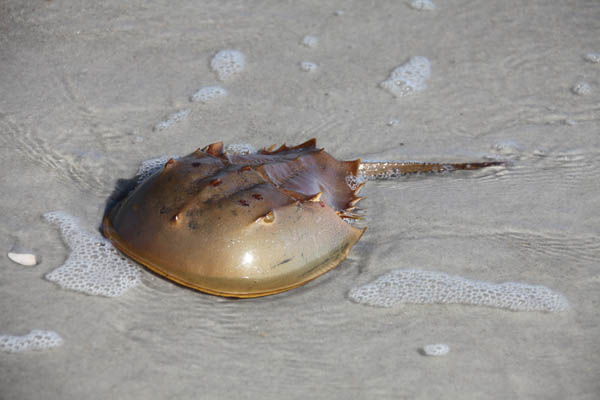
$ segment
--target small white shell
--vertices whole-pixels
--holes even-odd
[[[9,252],[7,255],[9,259],[18,264],[26,266],[33,266],[37,264],[37,259],[36,255],[32,254],[24,253],[19,253]]]

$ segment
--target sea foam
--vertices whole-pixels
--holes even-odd
[[[437,343],[435,344],[431,344],[427,345],[422,348],[423,354],[423,355],[430,356],[443,356],[448,354],[450,350],[450,348],[447,344],[441,343]]]
[[[32,330],[29,334],[21,336],[4,335],[0,335],[0,351],[11,353],[15,353],[36,350],[44,350],[62,345],[63,340],[59,334],[53,331],[36,330]]]
[[[427,58],[420,56],[416,56],[410,58],[407,62],[399,66],[393,70],[388,79],[380,83],[380,87],[386,90],[396,97],[401,97],[424,91],[427,87],[426,81],[431,77],[431,63]]]
[[[491,150],[496,153],[501,155],[508,156],[515,156],[523,153],[524,149],[522,145],[513,140],[505,139],[506,140],[501,140],[494,142],[491,146]]]
[[[244,154],[251,154],[256,153],[256,150],[252,145],[248,144],[229,144],[225,146],[225,153]]]
[[[307,72],[313,72],[317,70],[318,66],[316,63],[312,62],[304,61],[306,62],[301,62],[300,65],[301,70]]]
[[[43,214],[45,219],[59,228],[66,243],[72,251],[63,265],[55,269],[46,275],[46,279],[56,283],[63,288],[95,295],[110,297],[118,296],[140,283],[140,267],[127,259],[114,248],[110,241],[97,234],[89,233],[82,228],[77,218],[60,211]]]
[[[301,44],[309,48],[313,48],[317,47],[319,40],[317,37],[308,35],[302,38]]]
[[[175,124],[186,119],[192,111],[189,109],[184,109],[174,113],[169,116],[166,120],[162,121],[154,126],[154,131],[161,131],[165,129],[169,128]]]
[[[389,307],[403,303],[422,304],[445,303],[477,305],[520,311],[537,311],[556,312],[568,310],[568,300],[562,295],[543,286],[512,282],[498,284],[481,281],[473,280],[441,272],[406,269],[398,269],[383,275],[372,282],[352,289],[349,293],[350,299],[355,302],[378,307]]]
[[[245,57],[243,53],[237,50],[222,50],[217,52],[211,61],[211,68],[217,75],[218,79],[224,82],[228,81],[238,76],[245,68]]]
[[[144,181],[149,177],[163,168],[165,164],[170,158],[177,159],[177,156],[162,156],[156,158],[150,159],[143,161],[138,170],[136,176],[138,185]]]
[[[583,56],[583,57],[585,61],[587,61],[591,63],[600,63],[600,53],[588,53]]]
[[[207,86],[200,89],[195,93],[191,96],[190,100],[194,102],[209,103],[214,102],[228,95],[228,93],[226,89],[220,86]]]
[[[585,81],[581,80],[577,82],[576,82],[571,89],[572,92],[577,95],[581,95],[581,96],[590,94],[592,92],[592,88],[590,84]]]
[[[430,0],[412,0],[410,3],[410,7],[416,10],[423,11],[431,11],[436,9],[436,7],[434,3]]]

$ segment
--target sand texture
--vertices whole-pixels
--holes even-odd
[[[435,7],[411,7],[411,1],[163,1],[141,2],[116,1],[8,0],[0,3],[0,246],[0,335],[25,335],[34,330],[54,331],[62,338],[62,346],[40,351],[0,354],[0,399],[599,399],[600,390],[600,67],[600,2],[591,0],[507,1],[434,0]],[[369,229],[340,266],[306,286],[278,295],[251,300],[230,300],[190,291],[142,269],[139,285],[112,299],[64,289],[44,276],[65,263],[71,252],[58,229],[41,216],[58,209],[77,217],[87,231],[97,235],[107,201],[123,181],[133,177],[144,159],[186,154],[209,143],[250,144],[258,148],[276,143],[298,144],[312,137],[339,159],[443,161],[508,160],[509,167],[368,183],[362,192]],[[489,282],[521,282],[545,286],[565,295],[571,309],[558,313],[524,312],[453,304],[402,304],[380,309],[350,302],[349,291],[397,268],[431,270]],[[398,97],[379,85],[413,57],[429,60],[430,75],[415,91],[396,81]],[[231,75],[219,75],[210,62],[222,49],[241,52],[244,65],[231,55],[222,59]],[[35,254],[38,265],[25,267],[9,260],[8,252]],[[452,350],[443,357],[424,357],[423,346],[444,343]]]

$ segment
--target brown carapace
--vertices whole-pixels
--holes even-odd
[[[367,229],[354,226],[347,221],[361,217],[353,212],[361,199],[358,194],[364,184],[356,185],[357,178],[371,179],[424,172],[439,172],[460,169],[477,169],[502,163],[490,162],[454,164],[385,162],[338,161],[322,149],[316,148],[316,140],[312,139],[298,146],[265,149],[253,154],[226,153],[222,143],[212,144],[182,158],[169,160],[162,169],[143,182],[105,216],[103,225],[104,233],[122,252],[152,270],[178,283],[210,294],[232,297],[257,297],[278,293],[303,285],[339,265]]]

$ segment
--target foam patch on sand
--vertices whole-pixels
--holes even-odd
[[[155,125],[154,130],[157,131],[161,131],[169,128],[175,124],[184,120],[188,117],[191,112],[190,108],[178,111],[172,114],[165,120]]]
[[[59,228],[66,243],[72,251],[64,264],[46,275],[46,279],[55,283],[64,288],[89,294],[110,297],[120,296],[129,289],[136,286],[140,283],[140,267],[131,262],[118,252],[108,240],[98,234],[93,234],[84,230],[81,226],[77,218],[60,211],[43,214],[45,219]]]
[[[256,150],[252,145],[248,144],[230,144],[225,146],[225,152],[229,153],[240,154],[251,154],[256,153]]]
[[[238,76],[245,68],[245,57],[243,53],[237,50],[222,50],[217,52],[211,61],[211,68],[217,75],[218,79],[224,82],[228,81]]]
[[[592,87],[588,82],[581,80],[577,82],[576,82],[571,89],[571,90],[574,94],[582,96],[590,94],[592,91]]]
[[[497,141],[491,145],[491,150],[495,153],[505,156],[516,156],[522,154],[524,151],[524,147],[520,144],[515,141],[508,139],[504,140]]]
[[[416,56],[410,58],[407,62],[399,66],[393,70],[388,79],[380,83],[380,87],[386,90],[396,97],[403,97],[423,91],[427,88],[426,81],[431,77],[431,63],[427,58],[420,56]]]
[[[306,62],[301,62],[300,65],[301,70],[305,72],[313,72],[317,70],[318,66],[316,63],[312,62],[304,61]]]
[[[430,356],[438,357],[440,356],[444,356],[448,354],[450,350],[450,347],[446,344],[442,343],[438,343],[436,344],[431,344],[427,345],[422,348],[423,354],[423,355]]]
[[[358,189],[359,186],[365,182],[366,182],[366,178],[363,176],[348,175],[345,178],[346,183],[350,189],[354,191],[354,190]]]
[[[588,53],[583,56],[584,60],[589,62],[592,63],[600,63],[600,53],[596,53],[598,52],[594,53]]]
[[[304,46],[309,48],[313,48],[317,47],[319,41],[318,37],[309,35],[307,35],[302,38],[301,43]]]
[[[63,340],[58,333],[52,331],[36,330],[32,330],[29,334],[21,336],[4,335],[0,335],[0,352],[16,353],[35,350],[43,350],[59,346],[63,344]]]
[[[177,157],[173,156],[163,156],[143,161],[136,174],[137,178],[137,183],[138,185],[144,181],[155,173],[162,169],[167,161],[172,158],[177,159]]]
[[[195,93],[191,96],[190,100],[194,102],[198,102],[206,104],[209,103],[214,102],[227,96],[228,94],[227,90],[220,86],[208,86],[200,89]]]
[[[430,0],[412,0],[410,3],[410,7],[416,10],[423,11],[431,11],[436,9],[436,7],[434,3]]]
[[[358,303],[381,307],[390,307],[401,303],[422,304],[433,304],[433,303],[478,305],[517,311],[534,311],[557,312],[568,310],[568,301],[563,295],[543,286],[512,282],[498,284],[473,280],[441,272],[404,269],[398,269],[381,276],[372,282],[352,289],[349,294],[351,300]]]

